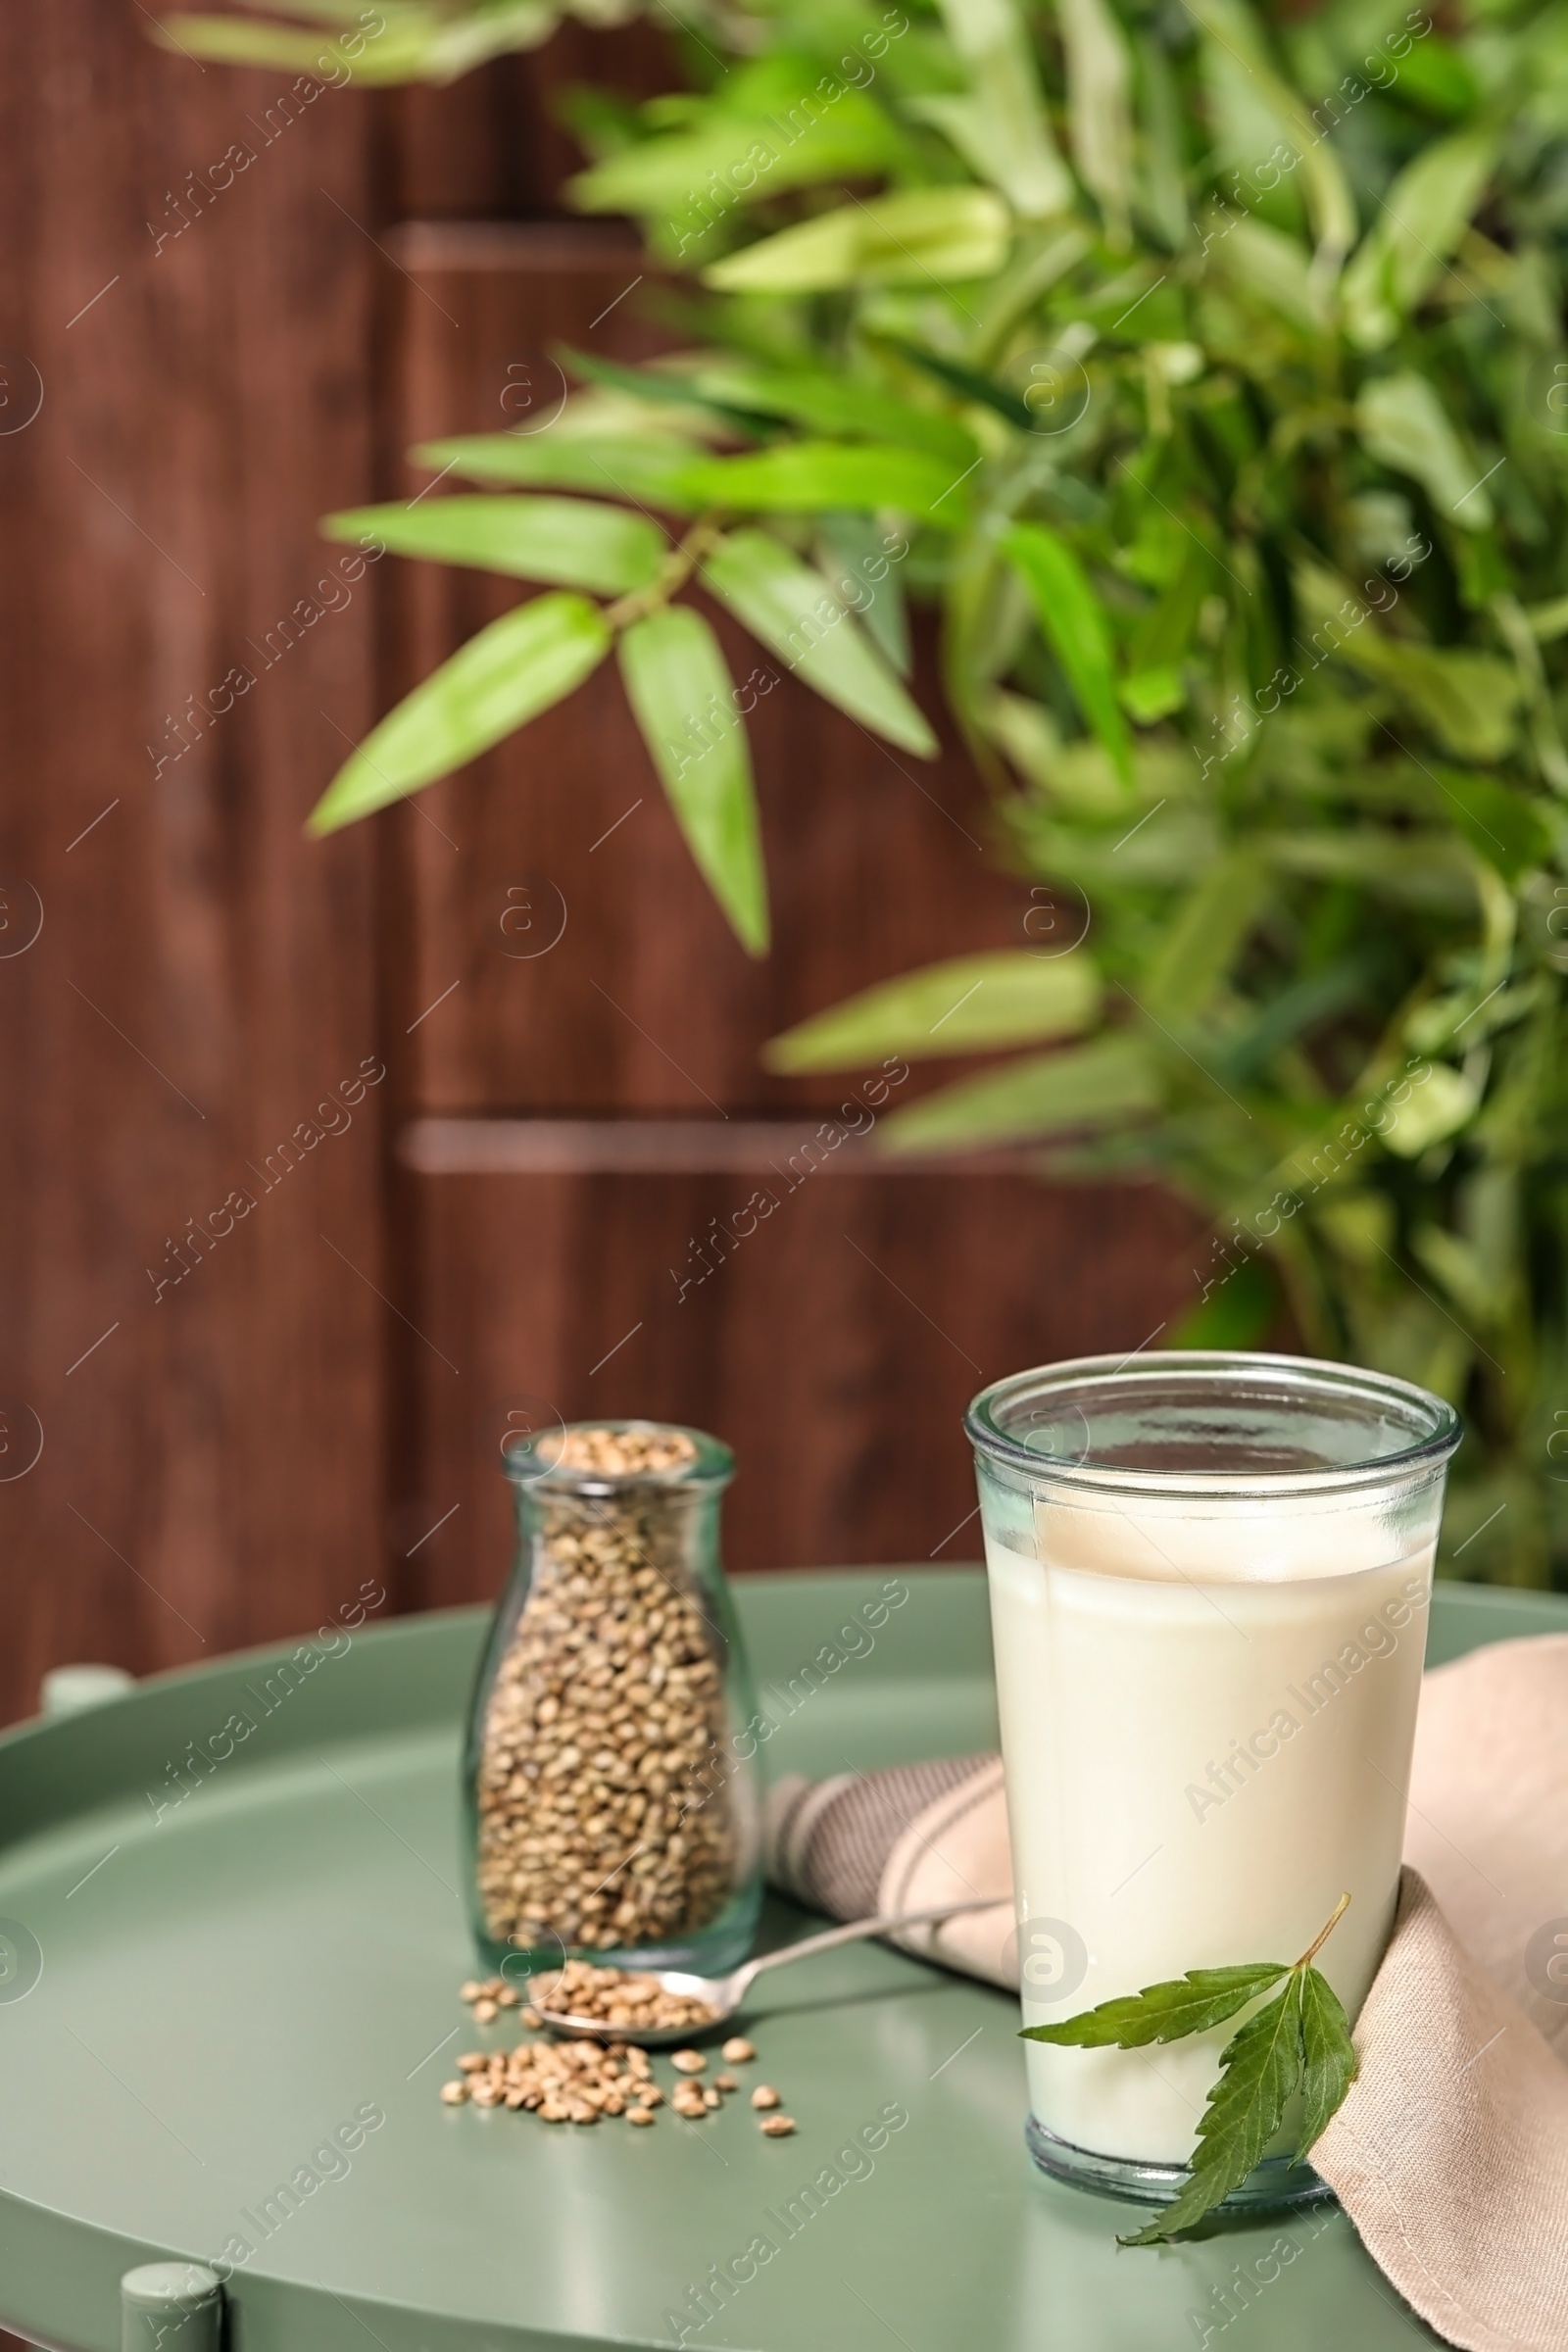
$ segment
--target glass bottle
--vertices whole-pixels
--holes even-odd
[[[668,1424],[628,1420],[572,1424],[509,1444],[503,1454],[516,1502],[516,1562],[485,1648],[471,1709],[466,1765],[472,1913],[477,1942],[489,1966],[516,1978],[578,1956],[606,1965],[727,1971],[750,1951],[761,1896],[759,1791],[744,1729],[755,1713],[755,1696],[719,1557],[719,1500],[734,1472],[731,1450],[705,1433]]]

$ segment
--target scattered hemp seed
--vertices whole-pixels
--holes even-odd
[[[755,2059],[757,2053],[752,2043],[743,2036],[732,2036],[722,2044],[721,2055],[726,2062],[733,2064],[745,2063]]]
[[[473,2006],[474,2021],[482,2025],[492,2023],[499,2013],[497,2001],[489,1998],[483,1998]]]
[[[685,2046],[667,2054],[674,2075],[667,2090],[656,2078],[654,2052],[619,2037],[607,2026],[603,2037],[557,2038],[541,2029],[512,2049],[466,2050],[455,2060],[455,2078],[439,2086],[439,2097],[446,2106],[531,2113],[547,2124],[591,2127],[601,2120],[623,2120],[640,2131],[654,2126],[659,2108],[668,2105],[684,2122],[704,2122],[743,2087],[734,2075],[722,2072],[709,2082],[700,2081],[710,2063],[703,2051]],[[485,2005],[501,2008],[488,1984],[462,1988],[480,2023]],[[779,2090],[761,2083],[750,2095],[753,2108],[775,2111],[782,2104]],[[796,2131],[794,2120],[768,2111],[759,2126],[770,2137]],[[617,1978],[623,1973],[573,1962],[566,1965],[591,1980]],[[538,2026],[538,2012],[524,2005],[515,2012],[522,2026]],[[604,1996],[604,1985],[586,1987],[588,1999]],[[750,2042],[740,2042],[751,2057],[756,2055]]]
[[[546,2122],[593,2125],[603,2117],[617,2118],[635,2109],[650,2120],[665,2094],[653,2080],[646,2053],[619,2044],[607,2048],[592,2040],[558,2041],[544,2038],[521,2043],[514,2050],[470,2053],[458,2060],[461,2074],[455,2098],[449,2085],[440,2095],[454,2106],[466,2098],[478,2107],[535,2112]]]

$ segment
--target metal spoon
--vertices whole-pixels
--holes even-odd
[[[640,2027],[554,2009],[536,1987],[542,1980],[530,1979],[528,1997],[543,2026],[561,2035],[609,2039],[651,2047],[685,2041],[728,2022],[738,2011],[755,1980],[764,1972],[856,1940],[922,1924],[931,1924],[980,1910],[1010,1906],[1010,1895],[877,1917],[838,1927],[752,1959],[726,1975],[711,1978],[675,1970],[638,1972],[652,1976],[663,1991],[703,2000],[710,2006],[713,2015],[682,2026]]]

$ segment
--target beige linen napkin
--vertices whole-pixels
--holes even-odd
[[[1435,2329],[1465,2352],[1568,2352],[1568,1635],[1496,1643],[1428,1674],[1423,1687],[1406,1832],[1406,1866],[1392,1942],[1354,2029],[1361,2074],[1312,2154],[1386,2277]],[[845,1919],[1012,1892],[1000,1758],[979,1756],[773,1787],[768,1805],[768,1876],[810,1905]],[[1019,1980],[1009,1910],[1001,1908],[899,1936],[906,1949],[1012,1989]]]

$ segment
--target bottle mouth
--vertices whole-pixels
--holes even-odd
[[[1153,1356],[1078,1358],[1010,1376],[988,1387],[972,1401],[963,1423],[978,1457],[1012,1483],[1147,1494],[1279,1497],[1399,1486],[1441,1471],[1461,1440],[1462,1426],[1453,1406],[1414,1384],[1353,1366],[1287,1355],[1173,1350]]]
[[[597,1418],[557,1424],[535,1434],[512,1439],[503,1448],[504,1473],[511,1482],[542,1490],[607,1496],[634,1490],[711,1491],[727,1485],[735,1473],[732,1450],[706,1431],[645,1418]]]

